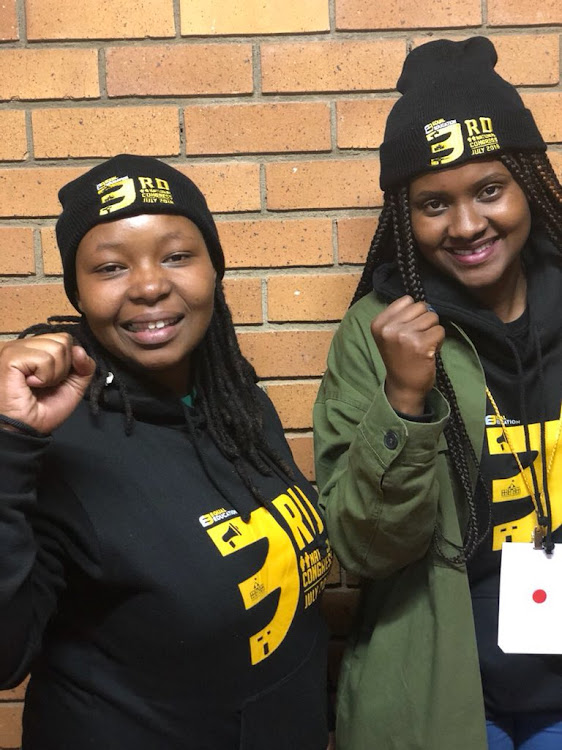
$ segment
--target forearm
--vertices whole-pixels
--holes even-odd
[[[0,684],[7,686],[26,674],[22,664],[28,661],[33,647],[34,635],[33,573],[37,550],[34,535],[28,517],[36,502],[36,484],[43,454],[49,443],[49,439],[26,436],[16,432],[0,430]]]
[[[448,413],[446,405],[438,393],[434,392],[431,405],[436,417],[430,422],[411,422],[400,418],[388,403],[383,390],[379,387],[369,408],[362,414],[358,408],[327,402],[316,406],[317,437],[316,442],[318,480],[321,490],[321,502],[325,507],[329,534],[336,553],[345,567],[359,576],[377,578],[387,576],[420,558],[427,552],[436,526],[439,488],[435,470],[439,443]]]

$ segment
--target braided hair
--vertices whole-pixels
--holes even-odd
[[[468,521],[462,548],[447,541],[447,545],[457,553],[447,557],[443,545],[445,541],[439,529],[435,532],[433,544],[439,556],[451,564],[461,564],[473,556],[477,548],[489,532],[491,521],[491,501],[488,489],[480,471],[479,460],[472,445],[458,405],[456,395],[441,358],[436,355],[436,385],[449,404],[451,415],[445,433],[449,449],[451,468],[459,483],[468,508]],[[412,231],[408,186],[402,186],[385,193],[384,202],[377,229],[372,240],[363,271],[351,305],[373,290],[372,272],[382,263],[396,261],[405,291],[417,302],[426,300],[418,263],[417,245]],[[499,157],[522,189],[528,201],[533,222],[544,229],[562,256],[562,189],[546,153],[537,151],[505,153]],[[477,482],[483,489],[488,499],[487,521],[483,521],[478,512],[471,479],[471,469],[476,472]]]
[[[251,480],[247,465],[251,466],[263,475],[270,476],[276,470],[290,479],[294,479],[294,473],[285,460],[268,444],[263,427],[263,410],[256,387],[257,378],[254,368],[241,353],[229,308],[225,299],[222,281],[216,280],[213,315],[205,335],[194,356],[194,390],[197,394],[197,405],[204,417],[209,434],[220,451],[233,465],[237,473],[258,503],[268,505],[261,493]],[[52,316],[44,323],[33,325],[21,333],[18,338],[45,333],[65,332],[71,334],[96,362],[96,370],[89,387],[90,407],[94,415],[99,415],[101,396],[111,370],[111,365],[83,316]],[[115,374],[112,383],[118,388],[125,416],[125,434],[131,435],[134,425],[134,415],[126,384]],[[188,429],[194,429],[188,418]]]

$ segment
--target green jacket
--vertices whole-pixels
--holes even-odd
[[[334,338],[314,412],[316,471],[331,542],[344,568],[361,578],[361,600],[341,671],[338,697],[337,750],[487,750],[484,710],[469,586],[465,569],[452,568],[436,556],[431,544],[437,523],[446,539],[461,546],[466,506],[448,468],[444,430],[449,414],[448,403],[435,388],[428,397],[435,419],[430,423],[404,421],[391,408],[384,393],[385,368],[370,331],[371,319],[386,306],[371,293],[349,310]],[[473,345],[459,329],[445,339],[441,353],[476,453],[480,455],[484,435],[485,401],[484,375]]]

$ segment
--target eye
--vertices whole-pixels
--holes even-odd
[[[500,194],[502,185],[496,184],[491,184],[484,187],[480,193],[480,197],[485,200],[488,200],[498,198]]]
[[[117,273],[123,269],[122,265],[115,263],[107,263],[95,269],[95,273],[102,275],[112,275]]]
[[[439,198],[433,198],[428,200],[423,203],[422,208],[425,213],[429,215],[435,215],[439,213],[446,208],[446,206],[443,200]]]
[[[192,257],[192,253],[188,251],[177,251],[167,256],[164,261],[165,263],[174,265],[183,263],[187,261]]]

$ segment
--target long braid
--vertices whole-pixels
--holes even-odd
[[[449,449],[451,469],[455,475],[465,498],[468,514],[468,520],[462,551],[443,538],[439,528],[435,531],[434,546],[439,556],[454,565],[459,564],[473,556],[478,546],[488,533],[491,525],[491,502],[488,488],[480,471],[479,460],[470,440],[458,404],[456,395],[441,358],[436,355],[436,385],[449,404],[451,415],[445,433]],[[378,227],[370,246],[362,276],[353,298],[352,304],[373,290],[372,276],[375,269],[382,263],[393,258],[396,260],[405,290],[418,302],[426,299],[419,271],[416,242],[412,231],[407,186],[386,193]],[[562,189],[548,157],[542,152],[504,153],[500,158],[522,188],[527,198],[533,219],[543,227],[556,247],[562,255]],[[481,522],[475,501],[468,456],[488,500],[487,519]],[[459,553],[448,557],[443,548],[443,541]]]
[[[517,181],[527,196],[533,217],[541,222],[555,247],[562,248],[562,189],[552,166],[546,154],[542,152],[522,152],[502,155],[501,160]]]
[[[289,479],[294,479],[294,473],[288,464],[269,444],[264,433],[262,420],[263,412],[256,386],[257,378],[254,369],[241,353],[221,283],[217,282],[215,294],[215,308],[209,328],[196,353],[194,382],[198,404],[202,411],[211,437],[223,455],[231,461],[236,471],[257,502],[266,506],[266,501],[252,481],[247,468],[248,463],[263,475],[272,475],[272,467]],[[89,387],[90,408],[93,414],[99,414],[102,396],[111,368],[84,318],[76,316],[52,316],[44,323],[33,325],[20,334],[20,338],[30,335],[61,332],[68,333],[83,346],[96,363],[96,370]],[[114,376],[113,383],[120,393],[124,409],[126,434],[131,434],[134,424],[134,414],[126,386],[118,376]]]
[[[470,458],[483,487],[488,490],[479,470],[479,462],[469,437],[459,409],[455,392],[444,366],[441,356],[436,354],[436,385],[450,405],[450,418],[445,429],[445,433],[452,465],[467,502],[468,512],[468,520],[463,549],[445,539],[439,527],[435,529],[434,543],[436,550],[441,557],[448,560],[452,564],[459,564],[473,555],[478,545],[488,532],[488,527],[479,535],[477,508],[473,493],[471,475],[467,457],[467,453]],[[408,188],[402,187],[397,192],[398,213],[397,218],[400,228],[400,245],[397,251],[397,257],[402,257],[403,280],[407,293],[411,295],[415,301],[425,301],[426,297],[418,266],[416,244],[412,228],[408,194]],[[457,555],[448,558],[443,549],[443,542],[457,550]],[[491,506],[489,516],[491,522]]]

